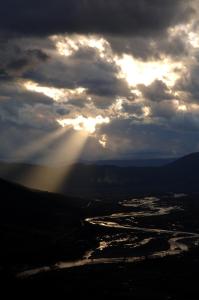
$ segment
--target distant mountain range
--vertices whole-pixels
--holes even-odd
[[[24,177],[28,177],[32,174],[37,174],[33,178],[32,182],[28,184],[31,187],[46,190],[50,190],[50,187],[54,185],[56,178],[61,177],[58,193],[66,194],[71,193],[79,196],[84,194],[89,196],[96,195],[102,196],[108,194],[113,196],[119,193],[129,194],[133,193],[172,192],[199,192],[199,153],[194,153],[160,166],[141,166],[143,167],[124,166],[123,162],[118,163],[122,166],[113,165],[114,161],[109,161],[105,164],[101,162],[94,164],[76,164],[72,166],[70,173],[66,176],[66,172],[64,167],[54,168],[22,164],[14,164],[0,163],[0,175],[1,177],[11,181],[15,181],[23,184]]]
[[[92,165],[108,166],[109,165],[123,167],[156,167],[163,166],[172,162],[176,160],[176,158],[167,158],[163,159],[159,158],[161,159],[142,159],[124,160],[106,160],[88,161],[82,161],[83,164]]]

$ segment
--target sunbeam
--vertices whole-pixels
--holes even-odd
[[[89,136],[88,132],[81,131],[77,131],[72,135],[66,143],[65,146],[63,143],[63,148],[60,148],[60,150],[59,157],[64,159],[64,163],[65,165],[61,167],[57,175],[54,179],[53,185],[51,185],[51,191],[55,192],[59,192],[59,191],[61,187],[70,175],[70,173],[73,167],[73,165],[78,159],[84,147]]]
[[[30,165],[31,160],[32,161],[37,161],[39,157],[41,157],[45,155],[45,151],[46,151],[65,134],[69,130],[66,128],[59,128],[54,131],[37,140],[34,139],[31,143],[24,145],[23,145],[13,152],[13,156],[17,162],[21,162],[20,163],[11,163],[5,166],[5,168],[2,167],[2,172],[3,176],[7,177],[11,176],[11,178],[15,181],[25,184],[25,177],[29,177],[29,173],[31,173],[33,169],[38,168],[40,167],[38,166],[34,166]],[[37,186],[33,184],[33,187],[37,188]]]
[[[88,133],[81,131],[71,131],[68,137],[62,136],[61,142],[60,140],[55,147],[53,152],[48,155],[46,155],[44,163],[49,165],[53,161],[57,163],[58,167],[51,168],[49,167],[44,167],[40,166],[31,168],[25,175],[21,180],[25,186],[38,189],[47,190],[53,192],[59,191],[59,187],[68,176],[73,165],[77,160],[85,144],[88,137]]]
[[[52,144],[64,134],[68,130],[65,128],[59,128],[54,131],[35,141],[35,139],[33,142],[22,147],[14,153],[17,160],[21,160],[26,161],[26,159],[30,159],[33,158],[39,153],[47,147],[48,147]]]

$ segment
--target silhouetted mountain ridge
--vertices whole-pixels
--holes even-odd
[[[109,166],[128,167],[158,167],[166,165],[176,160],[176,158],[167,158],[161,159],[161,158],[159,159],[143,159],[119,160],[106,160],[88,161],[82,161],[83,164],[92,165],[105,166]]]
[[[176,160],[175,161],[168,164],[169,166],[173,168],[177,168],[189,170],[198,169],[199,171],[199,152],[195,152],[197,153],[192,153]]]
[[[35,188],[45,190],[49,190],[57,176],[61,176],[58,192],[66,195],[69,193],[78,196],[87,196],[91,197],[96,195],[102,197],[107,193],[113,196],[120,192],[126,194],[152,192],[192,192],[199,191],[198,181],[199,183],[199,153],[192,153],[164,166],[154,167],[122,167],[110,165],[98,165],[78,163],[73,165],[69,173],[65,171],[65,166],[58,168],[53,168],[41,166],[37,166],[22,164],[0,164],[0,176],[12,181],[23,183],[23,177],[33,176],[31,174],[36,174],[29,186]]]

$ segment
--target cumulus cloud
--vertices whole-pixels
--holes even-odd
[[[170,57],[176,60],[179,60],[183,58],[183,56],[187,55],[189,51],[189,44],[187,41],[186,32],[177,32],[172,35],[167,31],[162,35],[153,37],[149,35],[147,36],[137,35],[139,36],[127,36],[107,35],[106,37],[110,44],[112,48],[116,53],[120,55],[124,53],[132,55],[137,59],[140,59],[145,61],[149,60],[160,59],[164,58],[165,56]]]
[[[113,97],[116,95],[122,95],[128,93],[128,85],[126,81],[122,79],[117,79],[118,67],[114,62],[108,62],[99,56],[96,50],[90,49],[84,49],[84,52],[80,49],[72,55],[66,58],[64,57],[55,57],[50,60],[46,64],[42,65],[35,70],[28,72],[24,75],[24,78],[30,79],[38,82],[43,85],[50,85],[59,88],[75,88],[80,86],[88,90],[88,94],[89,94],[107,97]]]
[[[146,156],[170,156],[198,150],[197,137],[199,110],[198,106],[199,92],[198,77],[199,73],[198,0],[170,0],[166,1],[152,0],[108,0],[84,0],[70,1],[58,0],[42,1],[8,0],[1,5],[0,16],[0,134],[5,143],[0,148],[0,157],[12,156],[13,149],[26,143],[25,136],[29,142],[57,128],[59,119],[92,118],[99,115],[110,120],[110,124],[102,124],[93,135],[89,136],[82,157],[90,157],[92,152],[93,158],[130,158],[139,154]],[[98,143],[106,140],[106,148]]]
[[[31,48],[25,48],[21,41],[21,45],[14,40],[8,41],[4,39],[0,43],[1,48],[0,49],[0,80],[9,80],[16,77],[20,77],[29,70],[37,68],[41,64],[46,62],[50,57],[41,49],[36,47],[35,45]]]
[[[197,54],[194,60],[191,60],[190,64],[187,65],[186,70],[182,75],[180,79],[177,81],[175,89],[180,92],[181,97],[183,97],[186,101],[190,102],[194,102],[198,103],[199,97],[199,86],[198,82],[199,70],[199,59]]]
[[[139,85],[139,89],[142,93],[144,98],[145,98],[151,101],[159,102],[163,100],[169,100],[175,98],[175,97],[171,92],[165,83],[160,80],[155,80],[151,85],[147,86],[143,85]]]

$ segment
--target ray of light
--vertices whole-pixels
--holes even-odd
[[[25,145],[15,152],[15,157],[18,159],[25,161],[28,159],[29,161],[32,157],[33,158],[45,148],[49,146],[63,135],[66,133],[67,129],[65,128],[59,128],[54,131],[35,141],[35,140],[29,144]]]
[[[88,132],[79,131],[74,133],[72,137],[67,142],[67,165],[64,166],[66,167],[62,167],[61,171],[54,181],[54,183],[52,187],[51,185],[51,190],[55,192],[59,192],[61,187],[66,181],[69,176],[74,164],[78,159],[84,147],[89,136]]]
[[[36,161],[37,158],[42,155],[42,152],[47,149],[67,132],[68,128],[59,128],[39,139],[35,140],[30,143],[26,145],[21,146],[18,150],[14,151],[13,157],[15,157],[15,160],[21,163],[12,163],[8,165],[5,166],[5,170],[2,173],[5,178],[11,179],[20,183],[24,184],[24,178],[28,177],[30,172],[31,172],[34,167],[30,165],[31,160],[32,161]]]
[[[61,186],[63,182],[69,174],[73,164],[76,162],[85,144],[88,137],[88,133],[81,131],[76,131],[71,133],[70,137],[65,138],[63,137],[61,142],[56,146],[53,153],[45,157],[46,163],[54,161],[59,162],[60,166],[55,168],[43,167],[37,167],[32,169],[23,179],[23,184],[29,187],[45,190],[52,192],[59,191],[59,187]]]

